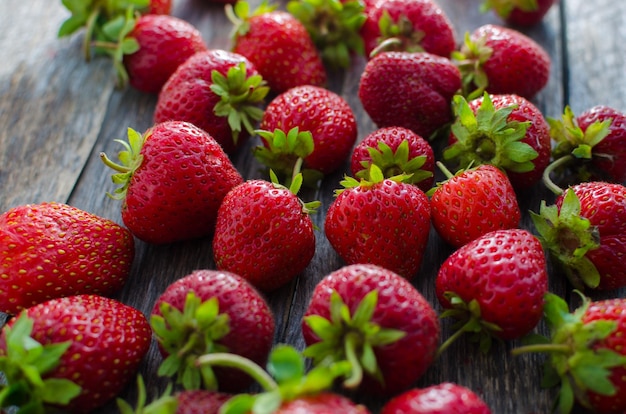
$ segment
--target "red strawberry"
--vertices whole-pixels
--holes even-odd
[[[601,182],[589,182],[573,186],[558,197],[555,204],[548,207],[543,201],[539,214],[530,213],[540,238],[556,263],[559,264],[572,284],[579,289],[587,287],[594,289],[611,290],[626,286],[626,271],[623,264],[623,257],[626,253],[626,189],[623,185]]]
[[[249,4],[245,1],[238,1],[234,7],[226,6],[227,15],[234,25],[232,37],[233,44],[232,51],[248,58],[267,82],[273,93],[280,93],[297,86],[306,85],[324,86],[327,78],[322,60],[305,26],[291,14],[284,11],[276,10],[276,6],[263,3],[255,10],[251,12]]]
[[[130,232],[114,222],[68,205],[56,203],[42,203],[17,206],[0,215],[0,311],[14,315],[23,309],[54,298],[84,293],[95,293],[110,296],[120,290],[129,275],[135,252],[134,241]]]
[[[451,128],[450,145],[443,151],[443,159],[462,168],[484,164],[490,164],[505,170],[514,188],[519,189],[529,188],[541,179],[543,173],[550,161],[551,144],[549,126],[540,110],[528,100],[516,95],[485,95],[467,102],[460,94],[454,97],[454,106],[456,118]]]
[[[423,388],[416,388],[405,392],[395,397],[384,405],[380,414],[491,414],[491,410],[481,398],[471,390],[463,386],[452,383],[443,383]]]
[[[147,14],[170,14],[172,6],[172,0],[150,0],[150,4],[148,7]]]
[[[315,252],[315,241],[314,226],[309,214],[315,211],[320,202],[303,203],[297,196],[302,181],[300,174],[288,188],[278,184],[274,175],[271,182],[264,180],[249,180],[233,188],[225,197],[219,209],[213,243],[213,253],[217,269],[233,272],[243,277],[262,291],[272,291],[289,282],[307,267]]]
[[[449,59],[427,53],[391,52],[379,53],[367,63],[360,79],[358,95],[365,110],[372,120],[379,128],[391,126],[408,128],[429,140],[432,134],[453,120],[451,107],[452,97],[461,89],[461,78],[459,70]]]
[[[151,323],[162,354],[166,358],[162,364],[158,374],[169,377],[177,376],[177,382],[182,384],[186,389],[197,389],[202,388],[214,390],[218,388],[223,391],[241,391],[252,382],[249,377],[235,370],[224,368],[216,368],[214,373],[200,372],[195,364],[196,357],[213,352],[228,352],[248,358],[259,364],[265,364],[272,345],[275,325],[272,312],[262,296],[252,286],[239,276],[228,272],[212,270],[197,270],[171,284],[159,297],[155,303],[151,313]],[[212,381],[207,383],[209,377]]]
[[[314,395],[315,396],[304,396],[287,402],[281,405],[279,409],[273,413],[278,414],[301,414],[299,413],[316,414],[341,413],[346,414],[368,414],[369,412],[365,406],[355,404],[348,398],[339,394],[328,392]]]
[[[328,209],[324,225],[326,237],[336,252],[347,264],[370,263],[384,267],[397,273],[408,279],[412,279],[418,272],[428,240],[431,210],[429,201],[424,192],[414,185],[402,182],[402,176],[391,178],[384,178],[379,168],[374,165],[370,168],[370,178],[358,181],[348,176],[342,183],[345,188],[338,191],[338,195]]]
[[[488,233],[468,243],[451,254],[441,266],[436,277],[436,297],[445,310],[443,317],[451,316],[459,319],[459,332],[471,332],[480,339],[481,350],[485,351],[489,349],[492,337],[505,340],[519,338],[527,334],[537,325],[541,318],[544,304],[544,297],[548,287],[546,262],[540,241],[528,231],[523,229],[504,229]],[[457,337],[453,335],[440,348],[441,353]]]
[[[404,182],[409,182],[426,192],[432,187],[434,180],[434,166],[435,162],[433,150],[428,141],[412,131],[401,127],[388,127],[375,130],[358,143],[352,153],[350,167],[352,175],[357,178],[367,178],[371,164],[377,165],[382,171],[386,179],[401,174],[412,175]]]
[[[482,12],[492,9],[497,15],[508,23],[514,25],[527,27],[535,25],[541,22],[550,9],[559,0],[485,0],[481,8]]]
[[[390,395],[402,391],[419,379],[433,361],[439,339],[439,319],[427,300],[406,279],[391,271],[378,266],[366,264],[356,264],[342,267],[324,277],[314,289],[302,323],[302,328],[307,347],[303,354],[313,358],[314,364],[345,361],[350,361],[344,385],[377,394]]]
[[[129,143],[124,143],[126,150],[119,153],[121,165],[113,163],[102,153],[104,163],[117,171],[112,180],[121,186],[114,193],[113,197],[123,200],[122,219],[130,231],[141,240],[151,243],[162,244],[208,236],[213,232],[218,209],[226,193],[244,180],[217,142],[206,132],[187,122],[171,121],[152,126],[142,135],[129,128]]]
[[[151,331],[147,320],[141,312],[118,301],[95,295],[79,295],[55,299],[28,308],[6,324],[0,334],[0,369],[5,375],[7,387],[3,389],[1,406],[12,405],[22,406],[26,404],[34,412],[44,412],[44,407],[59,406],[69,412],[83,413],[91,412],[116,396],[134,376],[142,359],[147,353],[151,339]]]
[[[485,91],[491,94],[514,94],[519,95],[527,99],[531,99],[546,86],[550,76],[551,62],[549,56],[542,46],[526,35],[514,29],[503,27],[497,25],[487,24],[478,28],[472,33],[466,35],[465,42],[458,53],[453,54],[453,58],[463,74],[464,84],[464,95],[470,99],[479,96]]]
[[[155,123],[173,120],[189,122],[209,133],[223,148],[226,153],[234,153],[246,140],[253,131],[255,122],[261,119],[263,112],[262,105],[269,90],[253,64],[241,55],[217,49],[213,49],[195,53],[175,71],[162,88],[158,98],[154,114]]]
[[[366,9],[367,18],[362,27],[361,32],[364,42],[366,56],[370,56],[374,50],[392,50],[412,52],[426,52],[449,58],[456,47],[454,28],[451,22],[439,5],[431,0],[380,0],[372,2]]]
[[[491,231],[505,229],[517,228],[520,222],[521,214],[516,194],[507,176],[499,169],[491,165],[481,165],[474,168],[461,171],[436,187],[431,195],[431,212],[433,226],[443,240],[457,248]]]

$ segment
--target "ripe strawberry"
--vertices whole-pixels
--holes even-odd
[[[170,14],[172,6],[172,0],[151,0],[147,10],[146,14]]]
[[[537,325],[541,318],[544,304],[544,296],[548,288],[545,256],[540,241],[528,231],[523,229],[505,229],[487,233],[459,248],[446,259],[438,271],[435,282],[437,299],[445,311],[441,317],[450,316],[459,319],[458,332],[472,332],[480,341],[481,350],[488,351],[492,337],[504,340],[520,338],[528,333]],[[453,334],[439,349],[441,354],[457,336]]]
[[[373,2],[366,8],[367,18],[361,29],[361,35],[364,41],[366,56],[371,56],[373,51],[387,51],[426,52],[449,58],[456,47],[454,28],[451,22],[439,5],[431,0],[383,0]]]
[[[386,403],[382,409],[381,414],[491,414],[491,410],[483,400],[471,390],[463,386],[453,383],[448,382],[421,388],[416,388],[405,392],[395,397]]]
[[[212,270],[197,270],[171,284],[159,297],[155,303],[151,313],[151,323],[162,354],[165,358],[159,370],[160,376],[177,377],[177,383],[181,383],[185,389],[205,389],[227,391],[242,391],[250,384],[251,379],[241,372],[226,368],[216,368],[214,373],[208,366],[202,373],[195,364],[197,357],[212,352],[228,352],[248,358],[259,364],[265,364],[272,345],[275,325],[272,312],[262,296],[247,282],[239,276],[229,272]]]
[[[68,205],[53,202],[17,206],[0,215],[0,311],[14,315],[23,309],[54,298],[84,293],[94,293],[109,296],[121,289],[129,275],[135,252],[134,241],[130,232],[114,222]]]
[[[546,387],[560,385],[558,408],[559,412],[565,414],[572,412],[575,401],[593,412],[611,414],[625,413],[626,407],[626,298],[621,298],[592,301],[584,296],[582,305],[570,313],[566,301],[553,294],[548,294],[546,298],[545,317],[550,329],[550,338],[538,343],[517,348],[512,351],[516,355],[528,352],[545,352],[550,354],[543,383]]]
[[[484,164],[468,170],[462,170],[436,187],[431,194],[431,214],[433,226],[443,240],[457,248],[491,231],[505,229],[517,228],[520,222],[521,214],[516,194],[506,174],[494,166]]]
[[[491,10],[506,22],[512,25],[527,27],[535,25],[541,22],[550,9],[559,0],[485,0],[481,8],[483,12]]]
[[[315,252],[315,242],[314,225],[309,215],[319,206],[319,202],[304,203],[296,196],[302,183],[301,175],[297,176],[288,188],[278,183],[274,174],[272,182],[264,180],[249,180],[233,188],[225,197],[219,209],[213,242],[213,253],[217,268],[240,275],[256,287],[265,292],[274,290],[290,281],[307,267]]]
[[[543,201],[539,214],[530,213],[540,238],[556,263],[560,265],[573,286],[579,289],[587,288],[606,290],[617,289],[626,285],[626,271],[623,264],[623,257],[626,252],[626,186],[603,182],[589,182],[572,186],[557,198],[556,203],[548,207]]]
[[[121,185],[112,196],[123,201],[121,214],[124,223],[135,236],[148,243],[162,244],[208,236],[213,232],[218,209],[226,193],[244,180],[220,146],[209,134],[188,122],[169,121],[152,126],[142,135],[129,128],[129,143],[123,143],[127,150],[119,153],[120,164],[115,164],[102,153],[101,157],[104,163],[118,172],[112,176],[114,183]]]
[[[240,148],[254,130],[254,123],[261,119],[263,112],[262,106],[269,89],[251,62],[241,55],[218,49],[212,49],[196,53],[178,67],[162,88],[158,98],[154,114],[155,123],[173,120],[189,122],[209,133],[222,147],[226,153],[232,154]]]
[[[449,59],[428,53],[390,52],[383,52],[368,61],[360,79],[358,95],[365,110],[372,120],[379,128],[393,126],[407,128],[428,139],[438,130],[453,120],[451,107],[452,97],[461,89],[461,78],[459,70]]]
[[[344,189],[337,191],[338,195],[328,209],[324,225],[325,234],[332,247],[347,264],[370,263],[384,267],[395,272],[408,279],[413,279],[419,270],[428,240],[431,220],[431,210],[429,201],[424,192],[414,185],[402,182],[402,176],[386,179],[379,168],[374,165],[370,169],[370,178],[359,181],[347,176],[342,182]]]
[[[467,102],[460,94],[454,97],[454,106],[456,118],[451,128],[449,146],[443,151],[443,159],[448,163],[452,163],[461,168],[483,164],[490,164],[500,168],[506,172],[514,188],[519,189],[529,188],[541,179],[543,173],[550,161],[551,144],[549,126],[540,110],[528,100],[516,95],[485,95]]]
[[[85,413],[100,407],[120,393],[135,374],[141,361],[149,349],[151,332],[148,322],[141,312],[118,301],[95,295],[78,295],[50,300],[26,309],[17,317],[8,321],[0,334],[0,370],[4,373],[7,386],[3,390],[0,406],[12,405],[25,407],[37,412],[44,412],[44,407],[59,406],[68,412]]]
[[[514,29],[503,27],[496,25],[488,24],[480,27],[470,34],[466,34],[465,41],[459,52],[453,53],[453,59],[461,71],[464,80],[463,95],[469,99],[479,96],[485,91],[491,94],[516,94],[530,100],[545,87],[549,79],[551,67],[550,57],[542,46],[526,35]]]
[[[391,395],[403,390],[419,379],[433,361],[439,339],[439,321],[435,312],[427,301],[408,280],[387,269],[369,264],[356,264],[343,267],[325,276],[314,289],[302,323],[303,334],[307,345],[303,355],[313,357],[313,364],[338,363],[349,360],[348,371],[345,375],[344,386],[376,394]]]
[[[350,167],[352,175],[356,178],[367,178],[371,164],[377,165],[382,171],[386,179],[401,174],[411,175],[406,181],[415,185],[423,191],[429,191],[434,181],[434,166],[435,162],[433,150],[428,141],[412,131],[401,127],[388,127],[375,130],[358,143],[352,153]]]
[[[276,10],[276,6],[263,3],[255,10],[251,12],[249,4],[245,1],[238,1],[234,7],[230,6],[225,7],[227,15],[234,25],[232,36],[232,51],[248,58],[267,82],[273,93],[280,93],[297,86],[306,85],[324,86],[327,78],[324,66],[316,47],[303,24],[288,12]]]

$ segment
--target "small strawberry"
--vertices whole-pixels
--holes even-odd
[[[65,204],[51,202],[17,206],[0,215],[0,311],[14,315],[23,309],[54,298],[85,293],[93,293],[108,296],[120,290],[129,276],[135,253],[134,241],[130,232],[125,228],[112,221]]]
[[[561,266],[572,285],[579,289],[587,288],[606,290],[617,289],[626,285],[626,271],[623,264],[623,257],[626,253],[626,187],[620,184],[601,182],[589,182],[572,186],[558,197],[554,205],[548,206],[542,201],[539,214],[531,212],[531,217],[540,238],[554,261]]]
[[[225,12],[234,25],[231,36],[233,44],[232,51],[244,56],[252,62],[274,93],[280,93],[297,86],[305,85],[324,86],[327,78],[323,62],[306,28],[301,22],[288,12],[276,10],[276,6],[264,2],[254,11],[250,11],[250,5],[245,1],[237,1],[234,7],[228,5]]]
[[[553,294],[546,295],[545,318],[550,328],[550,339],[545,338],[537,343],[520,347],[513,350],[514,355],[530,352],[546,352],[549,356],[543,383],[546,387],[561,385],[557,407],[559,414],[567,414],[572,412],[575,402],[595,413],[618,414],[624,413],[626,409],[626,298],[621,298],[592,301],[583,295],[583,303],[575,311],[570,313],[567,303],[561,298]]]
[[[254,130],[254,124],[261,119],[263,112],[262,106],[269,89],[251,62],[241,55],[218,49],[199,51],[178,67],[160,91],[154,114],[154,122],[158,123],[173,120],[189,122],[209,133],[222,147],[226,153],[231,154],[240,148]]]
[[[480,96],[485,91],[491,94],[515,94],[530,100],[545,87],[549,79],[551,67],[550,57],[543,47],[526,35],[514,29],[503,27],[496,25],[488,24],[480,27],[470,34],[466,34],[465,41],[460,50],[451,56],[463,75],[463,95],[469,99]]]
[[[521,214],[516,194],[506,174],[494,166],[485,164],[466,170],[462,170],[453,176],[448,172],[449,178],[434,189],[431,195],[431,214],[433,226],[443,240],[457,248],[491,231],[505,229],[517,228],[520,224]]]
[[[51,300],[26,309],[3,327],[0,336],[0,367],[6,382],[0,388],[0,407],[17,406],[29,412],[42,412],[51,406],[61,407],[68,412],[82,413],[91,412],[116,396],[136,374],[140,363],[149,349],[151,334],[149,323],[140,311],[115,300],[95,295],[78,295]]]
[[[228,272],[212,270],[197,270],[173,283],[159,296],[152,309],[150,321],[162,354],[165,358],[159,370],[159,375],[176,378],[177,383],[181,383],[185,389],[204,389],[227,391],[242,391],[250,382],[250,378],[237,371],[224,368],[216,368],[214,373],[209,366],[200,371],[195,364],[197,357],[212,352],[228,352],[246,357],[259,364],[265,364],[272,345],[275,325],[272,312],[262,296],[252,286],[239,276]]]
[[[121,141],[127,150],[118,153],[121,164],[115,164],[102,152],[101,157],[105,164],[117,171],[112,177],[114,183],[120,184],[111,197],[123,200],[122,219],[130,231],[138,238],[149,243],[161,244],[209,236],[213,232],[218,209],[226,193],[244,180],[218,143],[206,132],[187,122],[169,121],[152,126],[142,135],[132,129],[128,131],[128,143]]]
[[[459,320],[456,326],[456,333],[440,346],[439,353],[443,352],[459,335],[465,332],[472,332],[475,340],[480,340],[480,349],[484,352],[489,350],[492,338],[507,340],[519,338],[529,333],[541,320],[544,303],[544,296],[548,288],[546,262],[542,246],[538,239],[528,231],[523,229],[504,229],[488,233],[466,244],[454,252],[444,261],[437,274],[435,284],[437,298],[444,310],[441,317],[453,317]]]
[[[343,189],[337,191],[337,196],[328,209],[324,225],[325,234],[332,247],[346,264],[371,263],[384,267],[397,273],[408,279],[413,279],[419,270],[428,240],[431,220],[431,210],[429,201],[425,193],[416,186],[402,181],[403,176],[385,178],[378,166],[372,165],[370,169],[370,178],[358,181],[351,177],[347,177],[342,181]]]
[[[378,129],[369,134],[357,144],[352,153],[350,167],[352,175],[356,178],[367,178],[371,164],[377,165],[382,171],[386,179],[402,174],[411,176],[405,181],[415,185],[423,191],[429,191],[434,181],[434,168],[435,162],[433,149],[427,140],[410,130],[402,127],[387,127]]]
[[[526,27],[532,26],[541,22],[550,9],[559,0],[485,0],[481,7],[481,11],[485,12],[491,10],[506,22],[512,25]]]
[[[491,414],[491,410],[483,400],[475,393],[471,390],[463,386],[453,383],[446,382],[422,388],[416,388],[405,392],[395,397],[386,403],[382,409],[381,414]]]
[[[450,144],[443,152],[444,162],[455,164],[459,169],[482,164],[491,164],[506,172],[514,188],[518,189],[529,188],[540,180],[550,160],[551,144],[549,126],[540,110],[528,100],[516,95],[485,95],[467,102],[460,94],[454,97],[455,122],[451,125]]]
[[[360,79],[358,95],[363,107],[371,119],[379,128],[392,126],[407,128],[429,140],[433,134],[453,120],[451,105],[453,96],[461,89],[461,78],[459,70],[449,59],[428,53],[392,52],[383,52],[368,60]]]
[[[420,378],[433,361],[439,339],[439,321],[435,312],[428,302],[410,282],[396,273],[378,266],[366,264],[356,264],[343,267],[325,276],[314,289],[302,323],[303,334],[307,345],[303,355],[312,357],[314,364],[338,363],[348,361],[349,371],[344,377],[344,386],[381,395],[391,395],[404,390]]]

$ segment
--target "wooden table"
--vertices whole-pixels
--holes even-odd
[[[125,137],[127,127],[142,131],[151,126],[156,97],[129,89],[115,90],[112,69],[107,59],[96,59],[88,64],[81,58],[82,33],[63,40],[56,39],[57,29],[68,14],[59,1],[41,0],[1,0],[0,8],[0,211],[20,204],[53,201],[64,202],[120,222],[120,203],[107,197],[105,193],[113,189],[109,172],[97,156],[102,151],[115,155],[121,148],[112,140]],[[605,104],[626,112],[626,84],[624,80],[626,61],[626,2],[606,0],[563,0],[549,12],[543,24],[524,31],[544,46],[552,58],[553,67],[548,86],[533,100],[546,116],[558,117],[567,103],[577,113],[597,104]],[[508,350],[520,343],[497,344],[490,354],[483,355],[468,340],[461,340],[452,346],[416,385],[421,386],[447,381],[454,381],[474,389],[498,414],[548,413],[555,390],[544,390],[539,387],[541,356],[511,357]],[[154,300],[170,283],[197,268],[214,268],[209,240],[157,247],[137,241],[137,253],[131,277],[118,298],[146,313],[150,312]],[[298,327],[309,295],[317,281],[343,264],[319,230],[316,254],[310,266],[291,284],[267,296],[277,320],[276,343],[289,343],[301,348],[305,346]],[[196,24],[211,48],[228,48],[230,23],[224,16],[222,6],[199,0],[176,0],[173,14]],[[376,128],[363,110],[357,96],[359,77],[365,62],[361,58],[346,72],[333,74],[330,86],[350,103],[359,121],[359,139]],[[478,13],[481,0],[438,0],[453,22],[460,40],[465,32],[487,23],[501,23],[495,15]],[[438,267],[451,251],[432,231],[421,273],[414,284],[439,311],[432,284]],[[141,368],[152,398],[164,389],[165,381],[155,375],[160,357],[154,345]],[[324,204],[313,220],[322,228],[326,209],[333,199],[333,192],[347,168],[327,177],[316,196]],[[245,149],[232,159],[245,178],[259,178],[258,165]],[[537,211],[540,200],[550,196],[541,184],[521,197],[521,209]],[[561,276],[552,271],[551,290],[569,297],[570,288]],[[591,296],[597,298],[626,295],[626,289]],[[384,403],[358,397],[375,411]],[[121,397],[134,401],[135,389],[130,387]],[[451,333],[449,322],[442,322],[443,336]],[[118,412],[113,403],[101,412]],[[531,228],[527,213],[521,226]]]

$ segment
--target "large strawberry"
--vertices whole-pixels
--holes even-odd
[[[360,79],[358,94],[363,107],[371,119],[379,128],[392,126],[408,128],[426,139],[453,120],[451,105],[453,96],[461,89],[461,76],[459,70],[449,59],[428,53],[394,52],[382,52],[367,62]]]
[[[232,35],[233,46],[232,51],[244,56],[252,62],[274,93],[281,93],[295,86],[306,85],[325,86],[327,77],[323,62],[306,28],[301,22],[288,12],[276,10],[276,6],[263,3],[254,11],[250,11],[250,5],[245,1],[238,1],[234,7],[226,6],[227,15],[234,24]]]
[[[241,183],[243,179],[221,147],[208,133],[187,122],[169,121],[152,126],[142,135],[132,129],[128,131],[128,143],[121,141],[127,149],[119,154],[120,164],[116,164],[102,153],[101,157],[104,163],[117,171],[113,176],[113,182],[120,185],[112,196],[123,200],[122,219],[130,231],[137,237],[149,243],[162,244],[208,236],[213,232],[218,209],[225,195],[235,186]]]
[[[439,353],[443,352],[458,336],[466,332],[471,333],[480,343],[481,350],[486,352],[490,347],[492,338],[507,340],[519,338],[529,333],[541,320],[544,303],[544,296],[548,288],[548,282],[545,256],[540,241],[528,231],[523,229],[506,229],[490,232],[472,241],[455,251],[444,261],[437,274],[435,283],[437,299],[445,310],[441,317],[453,317],[457,319],[456,331],[440,348]]]
[[[0,285],[0,311],[11,314],[49,299],[83,293],[95,293],[103,295],[112,295],[122,287],[129,275],[135,252],[134,241],[130,232],[113,221],[65,204],[57,203],[42,203],[17,206],[0,215],[0,266],[1,270]]]
[[[151,323],[162,353],[165,358],[159,370],[160,375],[173,377],[187,389],[197,389],[201,388],[225,391],[242,391],[250,382],[250,378],[236,371],[217,367],[214,373],[206,366],[202,372],[195,364],[197,357],[213,352],[228,352],[249,358],[259,364],[264,365],[272,345],[275,325],[272,312],[262,296],[247,282],[239,276],[232,273],[213,270],[197,270],[169,285],[156,301],[151,313]]]
[[[454,106],[456,118],[451,128],[450,144],[443,152],[444,162],[454,164],[461,169],[482,164],[490,164],[500,168],[506,172],[515,189],[529,188],[540,180],[550,160],[551,146],[550,132],[548,124],[540,110],[528,100],[516,95],[485,95],[467,102],[461,95],[454,96]]]
[[[345,266],[327,275],[318,283],[313,292],[302,322],[303,335],[307,344],[304,354],[313,358],[313,364],[325,364],[332,360],[336,363],[349,361],[349,372],[344,377],[344,386],[382,395],[391,395],[404,390],[420,378],[433,361],[439,340],[440,327],[437,315],[429,303],[410,282],[398,274],[379,266],[368,264],[357,264]]]
[[[550,9],[559,0],[485,0],[481,7],[481,11],[493,10],[495,14],[502,18],[506,22],[512,25],[525,27],[535,25],[541,22]]]
[[[397,273],[408,279],[414,278],[420,267],[428,240],[431,212],[429,200],[423,191],[416,186],[402,181],[403,175],[386,179],[379,168],[373,164],[368,178],[358,181],[351,177],[347,177],[342,181],[343,189],[337,191],[337,196],[329,208],[325,219],[324,228],[327,239],[338,254],[347,264],[370,263],[384,267]]]
[[[256,122],[260,120],[263,114],[262,106],[269,89],[251,62],[242,55],[218,49],[211,49],[196,53],[177,68],[160,91],[154,114],[155,123],[173,120],[189,122],[209,133],[223,148],[229,154],[239,149],[254,130]]]
[[[69,412],[83,413],[91,412],[116,396],[135,375],[141,361],[148,351],[152,334],[148,321],[140,311],[115,300],[95,295],[80,295],[50,300],[26,309],[17,317],[9,321],[0,334],[0,368],[6,381],[0,390],[0,407],[18,406],[29,412],[44,412],[45,407],[58,406]]]
[[[588,182],[572,186],[558,197],[554,205],[548,206],[543,201],[538,214],[530,213],[540,238],[553,259],[562,269],[574,287],[581,289],[586,288],[609,290],[626,286],[626,271],[622,260],[626,252],[626,187],[620,184],[601,182]]]
[[[431,215],[433,225],[440,237],[448,243],[457,248],[491,231],[503,229],[517,228],[520,222],[521,214],[516,194],[508,178],[504,172],[493,166],[484,164],[474,168],[460,171],[443,182],[438,184],[431,194]]]
[[[462,385],[446,382],[422,388],[417,388],[404,392],[385,403],[380,414],[491,414],[491,410],[483,400],[475,393]]]

